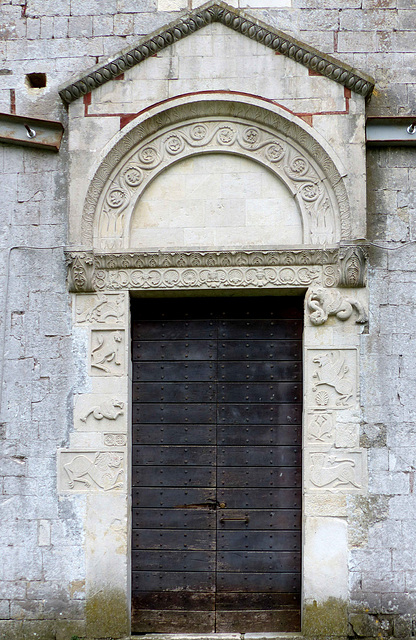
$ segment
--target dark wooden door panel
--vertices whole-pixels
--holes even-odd
[[[220,340],[233,340],[258,339],[264,341],[276,339],[277,340],[293,340],[294,338],[301,339],[303,327],[301,320],[293,320],[289,323],[285,320],[253,319],[249,320],[236,320],[220,321],[218,333]]]
[[[288,467],[258,468],[257,467],[242,467],[230,467],[225,470],[219,468],[217,474],[219,487],[227,487],[231,488],[238,487],[257,488],[266,487],[301,487],[301,472],[300,468]],[[259,501],[258,506],[262,505]]]
[[[276,446],[283,445],[293,445],[293,442],[300,442],[301,434],[301,425],[279,425],[275,426],[265,425],[245,425],[221,425],[217,430],[217,441],[219,446],[234,446],[243,444],[248,446],[259,445],[257,446],[272,445]]]
[[[215,466],[216,456],[216,448],[207,446],[171,446],[159,445],[149,446],[145,445],[141,446],[137,445],[133,445],[133,465],[190,465]]]
[[[216,493],[215,488],[204,487],[196,488],[188,488],[182,487],[178,488],[150,487],[132,487],[132,506],[138,508],[184,508],[182,505],[212,502],[216,502]]]
[[[300,532],[284,531],[263,531],[259,530],[255,531],[229,531],[221,530],[218,535],[218,543],[221,550],[233,550],[262,551],[266,550],[275,551],[300,551],[301,543]]]
[[[142,445],[153,444],[169,445],[192,444],[216,444],[216,425],[211,426],[198,424],[196,425],[170,424],[163,423],[163,424],[133,425],[133,442],[142,442]]]
[[[162,509],[150,508],[139,510],[133,508],[133,522],[140,522],[141,527],[151,529],[188,529],[192,530],[199,529],[216,529],[216,520],[213,516],[211,508],[203,506],[194,506],[196,507],[185,509],[187,508]]]
[[[191,611],[206,610],[215,611],[215,592],[210,592],[182,591],[169,591],[160,592],[154,591],[135,591],[133,597],[134,604],[136,609],[149,610],[187,610]],[[266,595],[270,597],[270,594],[264,594]],[[269,608],[265,606],[261,608]]]
[[[207,361],[216,359],[216,346],[214,342],[208,342],[200,340],[183,341],[167,341],[163,342],[155,341],[141,341],[139,342],[133,341],[132,346],[132,356],[134,360],[169,361]]]
[[[219,385],[218,402],[237,403],[290,403],[301,402],[302,385],[291,382],[250,382],[249,383],[231,382]]]
[[[135,606],[135,599],[133,594],[132,621],[132,628],[134,632],[139,634],[146,633],[183,633],[185,629],[187,633],[211,633],[215,627],[215,611],[177,611],[173,612],[169,610],[144,611],[138,610]]]
[[[156,550],[160,549],[173,550],[215,550],[215,532],[211,531],[197,530],[171,530],[165,529],[161,530],[147,529],[133,529],[132,535],[133,549],[140,550]],[[165,565],[167,571],[169,565]]]
[[[190,321],[174,320],[163,322],[150,320],[140,323],[140,333],[135,332],[133,335],[133,340],[138,341],[145,341],[152,340],[161,341],[197,339],[216,339],[216,322],[203,320],[202,321],[194,320]]]
[[[189,466],[189,468],[181,466],[162,466],[145,467],[134,466],[132,475],[134,483],[142,482],[145,486],[176,487],[215,487],[216,477],[216,472],[214,467],[203,467]]]
[[[203,572],[199,571],[195,572],[191,571],[168,571],[165,569],[162,571],[133,571],[132,575],[133,591],[149,590],[156,592],[163,592],[171,590],[197,591],[205,593],[215,591],[215,573],[212,571]]]
[[[216,404],[199,404],[191,407],[188,403],[174,404],[147,404],[133,403],[133,423],[151,424],[154,423],[159,424],[163,422],[178,424],[190,423],[188,424],[215,423],[216,408]]]
[[[262,530],[269,529],[275,531],[284,529],[289,530],[296,530],[301,528],[301,509],[275,509],[271,510],[250,508],[246,509],[228,509],[217,511],[218,526],[219,530],[229,530],[233,529],[242,530]]]
[[[138,633],[187,633],[296,631],[300,623],[300,581],[302,360],[302,301],[273,298],[224,299],[141,301],[133,311],[132,353],[133,357],[132,578],[132,631]]]
[[[249,447],[227,446],[218,448],[218,452],[217,461],[219,466],[236,467],[244,466],[249,467],[263,466],[264,467],[283,467],[293,467],[300,466],[301,462],[301,447],[283,446],[278,447],[271,445],[269,446],[257,446]]]
[[[137,383],[133,384],[133,402],[148,402],[152,403],[181,402],[191,403],[210,402],[216,402],[216,387],[215,383],[207,384],[204,382],[193,383],[187,382],[171,382],[160,381],[152,383],[150,382]]]
[[[288,404],[269,404],[265,405],[249,404],[223,404],[217,408],[219,424],[225,423],[231,425],[242,424],[257,424],[266,423],[275,425],[280,424],[301,424],[302,411],[300,405]]]
[[[219,381],[231,381],[235,382],[254,381],[296,381],[300,382],[302,379],[302,366],[300,360],[294,361],[271,361],[273,362],[239,361],[221,362],[218,366]]]
[[[217,570],[221,572],[259,572],[263,573],[284,572],[299,572],[301,558],[300,553],[290,552],[279,552],[275,551],[265,552],[243,551],[234,551],[222,553],[218,555]]]
[[[147,381],[192,381],[196,382],[201,381],[208,381],[216,379],[216,363],[210,362],[141,362],[133,361],[133,378],[134,382]]]
[[[279,340],[258,341],[232,340],[219,341],[218,348],[218,357],[220,361],[227,360],[251,361],[256,360],[276,361],[283,360],[300,360],[301,356],[301,342],[298,340],[287,340],[283,341]]]
[[[168,565],[170,571],[200,571],[209,572],[214,571],[216,559],[215,552],[205,551],[152,551],[148,550],[142,551],[138,550],[134,550],[132,554],[132,567],[133,571],[164,571]]]
[[[238,611],[241,613],[248,609],[257,610],[273,610],[285,608],[300,608],[300,593],[288,593],[270,592],[266,593],[222,592],[218,592],[216,598],[216,611]]]
[[[285,633],[289,629],[296,630],[300,630],[300,611],[298,607],[296,610],[287,610],[285,609],[273,611],[239,611],[217,612],[216,619],[216,629],[218,633],[225,632],[231,633],[234,632],[241,633],[242,628],[247,633],[251,633],[264,632],[264,629],[271,629],[276,633],[280,632]],[[235,598],[238,603],[240,594],[235,594]]]
[[[256,509],[260,505],[266,509],[280,509],[301,508],[301,489],[278,488],[274,489],[260,488],[253,489],[251,488],[226,488],[219,487],[217,491],[218,500],[226,504],[227,508],[231,509],[252,508]]]

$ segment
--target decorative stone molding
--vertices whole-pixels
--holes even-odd
[[[74,451],[60,450],[58,454],[58,491],[63,492],[104,492],[123,489],[125,481],[125,452],[105,451]]]
[[[317,288],[309,290],[307,300],[307,307],[310,313],[309,318],[311,323],[316,326],[322,325],[327,321],[329,316],[334,316],[340,320],[345,321],[351,317],[354,311],[356,312],[356,323],[363,324],[367,322],[367,315],[363,306],[359,301],[342,295],[340,292],[334,289],[330,290],[321,288]]]
[[[143,189],[157,173],[171,164],[190,155],[215,151],[223,153],[237,153],[262,164],[275,174],[295,194],[303,218],[305,243],[320,244],[325,237],[325,244],[351,239],[351,216],[347,192],[342,177],[328,153],[306,130],[288,118],[257,104],[242,102],[240,96],[234,100],[205,98],[205,93],[202,100],[186,103],[180,103],[150,117],[129,130],[115,144],[101,163],[90,183],[84,205],[81,228],[83,246],[100,248],[112,252],[127,248],[131,213]]]
[[[123,158],[109,177],[101,193],[94,216],[95,224],[95,234],[94,245],[105,250],[127,249],[130,245],[130,232],[132,213],[143,192],[157,174],[179,160],[197,154],[216,152],[242,155],[267,167],[288,189],[297,203],[302,217],[303,244],[331,245],[340,239],[339,217],[347,212],[340,212],[336,196],[326,178],[325,171],[303,147],[286,136],[252,122],[235,118],[210,119],[204,118],[165,128],[144,141]]]
[[[366,286],[366,254],[363,248],[359,246],[343,248],[340,250],[339,287],[362,287]]]
[[[211,1],[157,31],[152,37],[144,37],[136,47],[122,54],[103,66],[93,68],[89,73],[78,80],[64,87],[59,93],[64,102],[69,103],[90,92],[94,89],[119,76],[130,68],[196,31],[213,22],[218,22],[309,68],[366,97],[370,96],[374,87],[374,79],[329,56],[254,18],[245,12],[234,8],[218,0]]]
[[[149,253],[145,252],[129,253],[70,252],[68,284],[73,293],[84,293],[85,279],[76,276],[88,270],[88,286],[91,291],[102,291],[180,289],[191,289],[289,287],[305,288],[314,285],[317,292],[339,285],[341,265],[338,261],[339,249],[301,249],[303,250],[239,251],[202,252],[190,251]],[[322,324],[321,320],[324,316],[339,313],[343,316],[350,308],[358,313],[357,322],[365,322],[366,317],[362,306],[354,300],[342,297],[340,309],[335,304],[339,294],[335,293],[329,304],[319,302],[320,298],[312,300],[312,313],[317,312],[315,324]],[[101,319],[108,313],[115,313],[113,307],[121,308],[113,302],[110,293],[102,297],[88,299],[77,317]],[[365,256],[360,264],[361,272],[365,272]],[[362,278],[361,274],[355,281],[361,286]],[[346,308],[343,314],[343,303]],[[337,312],[329,311],[336,308]]]
[[[67,252],[66,256],[69,269],[68,274],[68,283],[70,291],[84,292],[95,291],[92,282],[94,271],[94,258],[92,252],[82,251],[78,252]]]
[[[320,410],[315,412],[311,411],[307,413],[306,428],[306,435],[308,443],[319,444],[334,444],[335,440],[334,419],[333,411]]]
[[[118,447],[127,445],[127,437],[125,434],[115,433],[103,433],[103,439],[104,445],[109,447],[118,446]]]

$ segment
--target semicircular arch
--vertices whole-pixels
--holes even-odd
[[[121,133],[100,164],[90,185],[85,202],[82,219],[82,242],[99,250],[119,250],[131,248],[129,238],[132,213],[145,189],[166,168],[185,158],[202,154],[233,154],[248,158],[263,166],[285,185],[294,198],[301,213],[304,245],[331,245],[350,237],[351,226],[348,198],[341,174],[327,150],[291,116],[273,111],[263,106],[221,99],[202,100],[200,95],[195,102],[176,104],[137,122],[132,122],[125,134]]]

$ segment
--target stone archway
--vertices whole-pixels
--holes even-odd
[[[306,293],[304,347],[304,449],[303,592],[304,628],[316,628],[314,600],[334,612],[340,636],[345,626],[347,594],[347,555],[346,494],[366,491],[366,464],[358,439],[359,410],[358,353],[361,326],[366,320],[365,253],[352,242],[357,225],[350,208],[342,168],[334,153],[298,119],[263,101],[246,97],[205,95],[154,108],[134,121],[111,142],[91,181],[82,214],[82,249],[68,251],[70,289],[74,294],[74,323],[87,384],[74,400],[74,431],[69,449],[60,451],[58,464],[59,490],[63,493],[88,493],[86,516],[87,593],[91,627],[98,636],[100,622],[92,612],[113,606],[120,612],[118,622],[105,628],[106,636],[129,632],[129,464],[129,334],[128,295],[168,295],[184,291],[194,294],[214,290],[240,292]],[[131,216],[147,185],[181,160],[211,152],[248,158],[275,176],[293,198],[302,218],[303,242],[290,247],[268,246],[200,250],[184,245],[155,251],[135,248],[130,239]],[[94,482],[84,483],[85,467]],[[329,538],[335,552],[328,556]]]

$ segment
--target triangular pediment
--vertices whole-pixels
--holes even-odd
[[[124,73],[131,68],[164,49],[210,24],[217,22],[291,59],[313,71],[338,83],[367,98],[371,95],[374,87],[373,78],[326,54],[258,20],[241,10],[230,6],[220,0],[210,0],[210,1],[140,40],[136,47],[124,50],[105,65],[96,65],[80,78],[63,87],[59,93],[64,102],[69,103]]]

